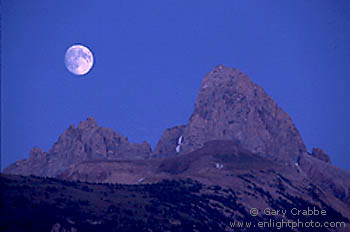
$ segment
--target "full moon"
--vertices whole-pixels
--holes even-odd
[[[65,65],[68,70],[72,73],[76,75],[83,75],[88,73],[91,69],[93,65],[94,61],[92,52],[86,47],[82,45],[72,45],[72,46],[68,48],[65,54]]]

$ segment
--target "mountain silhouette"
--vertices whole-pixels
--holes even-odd
[[[22,200],[29,203],[31,196],[27,194],[13,196],[9,194],[19,188],[15,183],[25,183],[26,189],[33,190],[38,182],[63,190],[63,206],[68,208],[69,198],[80,207],[79,200],[74,198],[72,193],[83,186],[92,189],[88,203],[102,196],[98,186],[115,186],[110,189],[124,189],[128,194],[143,193],[145,201],[138,201],[138,207],[129,204],[121,204],[116,218],[122,223],[128,223],[126,210],[131,208],[133,213],[138,215],[133,229],[149,228],[143,231],[204,231],[197,228],[207,228],[207,231],[232,231],[228,222],[235,220],[280,220],[277,215],[253,217],[248,213],[251,208],[256,208],[261,212],[268,208],[282,210],[290,210],[294,208],[301,210],[310,208],[327,211],[327,217],[315,216],[302,217],[295,215],[285,216],[290,220],[335,220],[342,221],[350,228],[350,174],[332,165],[329,156],[319,148],[313,148],[311,154],[307,151],[300,134],[287,113],[281,109],[265,91],[240,70],[222,65],[218,65],[204,77],[195,103],[194,110],[187,124],[173,127],[165,130],[153,151],[147,141],[141,144],[131,143],[112,129],[100,127],[95,119],[89,118],[82,122],[76,127],[70,126],[47,153],[36,147],[31,150],[28,159],[18,161],[6,168],[2,177],[6,191],[2,193],[13,203],[3,205],[12,212],[1,223],[12,226],[10,222],[16,215],[16,208]],[[83,223],[69,218],[66,211],[60,211],[46,226],[60,232],[69,225],[81,229],[90,225],[93,231],[113,225],[121,231],[134,231],[117,227],[107,215],[108,207],[115,207],[113,201],[122,199],[113,195],[115,199],[103,198],[108,202],[103,204],[107,211],[101,214],[102,219]],[[49,212],[56,211],[58,206],[50,203],[55,200],[50,197],[40,198]],[[154,209],[152,220],[147,221],[149,211],[145,210],[150,202],[157,202],[159,206]],[[158,187],[163,189],[165,194],[174,194],[174,199],[165,198],[151,191]],[[186,208],[194,210],[195,214],[179,208],[180,198]],[[350,231],[343,228],[322,229],[318,231]],[[96,215],[96,209],[87,208],[88,215]],[[24,215],[23,219],[35,221],[35,217]],[[154,226],[158,222],[166,223],[164,227]],[[170,204],[178,213],[168,211]],[[307,231],[303,228],[297,228],[292,231]],[[204,219],[202,226],[196,222]],[[189,228],[187,223],[198,226]],[[45,179],[39,177],[54,177],[54,179]],[[39,204],[38,200],[32,204]]]

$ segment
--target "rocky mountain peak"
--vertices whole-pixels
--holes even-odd
[[[47,153],[40,149],[41,148],[35,147],[30,151],[29,158],[30,159],[45,159],[47,155]]]
[[[310,155],[318,159],[327,163],[331,163],[330,157],[320,148],[314,148],[313,147],[312,152]]]
[[[181,153],[185,153],[190,152],[203,146],[206,141],[215,140],[226,140],[231,139],[238,140],[244,148],[258,154],[280,160],[296,160],[299,155],[306,152],[306,148],[299,133],[288,114],[281,109],[265,91],[240,70],[222,65],[218,65],[204,77],[195,104],[195,108],[186,127],[183,132],[184,142],[181,149]]]
[[[219,227],[196,227],[201,232],[209,228],[213,231],[230,230],[224,222],[244,219],[263,221],[267,217],[251,217],[248,211],[253,205],[261,212],[265,209],[289,209],[296,207],[301,210],[311,207],[326,210],[328,220],[345,222],[348,228],[350,217],[350,173],[333,166],[328,155],[321,148],[314,148],[311,153],[306,153],[306,148],[299,133],[288,114],[281,109],[267,93],[240,70],[222,65],[218,65],[203,78],[195,104],[194,110],[187,124],[166,129],[163,133],[153,153],[149,144],[144,141],[140,144],[129,142],[126,136],[122,136],[110,128],[100,127],[94,118],[87,118],[76,127],[72,125],[67,128],[48,153],[35,146],[30,152],[28,159],[17,161],[3,171],[8,174],[33,175],[55,177],[59,179],[2,175],[0,180],[6,184],[5,193],[6,205],[4,212],[10,212],[8,219],[18,231],[18,212],[25,210],[28,215],[24,221],[30,221],[38,208],[54,207],[46,222],[57,216],[57,212],[66,214],[60,223],[50,224],[51,231],[67,231],[62,225],[80,225],[83,231],[86,225],[101,226],[97,231],[104,231],[111,224],[108,218],[123,225],[119,219],[125,218],[126,223],[138,225],[145,230],[144,222],[163,225],[154,231],[165,231],[164,222],[171,222],[170,230],[175,231],[174,225],[187,225],[182,231],[193,230],[193,224],[186,220],[194,215],[195,222],[208,221],[211,217],[215,223],[220,222]],[[324,217],[310,214],[303,219],[324,222]],[[76,212],[76,220],[71,217],[73,209],[83,209],[84,212]],[[97,214],[108,220],[91,221]],[[62,181],[57,179],[75,181],[94,182],[94,184]],[[118,185],[96,185],[96,183],[118,183]],[[154,216],[158,211],[159,223],[155,223]],[[39,215],[37,220],[41,227],[42,215]],[[141,218],[142,221],[130,221],[130,218]],[[289,219],[295,220],[297,215],[292,215]],[[87,220],[82,220],[81,215],[86,215]],[[175,213],[182,209],[186,210],[180,214]],[[135,202],[144,203],[135,207]],[[131,196],[130,200],[125,200],[125,196]],[[60,192],[59,198],[53,193]],[[174,220],[168,218],[173,214]],[[184,220],[178,219],[182,214]],[[184,201],[188,206],[179,203]],[[97,202],[99,207],[93,204]]]
[[[242,71],[222,65],[218,65],[203,78],[195,104],[194,110],[187,124],[165,130],[153,153],[149,144],[145,142],[141,144],[129,143],[128,139],[109,128],[100,127],[95,119],[90,117],[79,123],[77,127],[70,125],[47,153],[38,148],[34,148],[30,154],[29,159],[20,161],[6,169],[7,173],[21,174],[25,168],[25,173],[47,176],[56,176],[72,165],[85,161],[101,159],[105,160],[122,159],[142,159],[151,157],[168,156],[189,153],[202,147],[206,142],[215,140],[236,141],[244,149],[258,155],[291,164],[295,167],[295,163],[299,164],[302,155],[312,156],[329,163],[329,157],[321,150],[314,149],[311,155],[307,155],[306,148],[299,133],[288,114],[282,110],[268,94],[261,87],[256,84]],[[31,170],[31,166],[38,167]]]
[[[248,76],[239,70],[235,68],[231,68],[223,65],[218,65],[203,78],[201,87],[199,91],[204,91],[213,90],[213,88],[222,88],[223,85],[230,84],[232,88],[230,89],[240,93],[251,96],[253,95],[254,83],[250,80]]]
[[[88,117],[87,119],[79,123],[78,128],[78,129],[85,130],[89,130],[98,128],[98,124],[94,117]]]
[[[84,161],[90,160],[107,159],[105,160],[122,159],[141,159],[148,158],[151,153],[151,147],[148,143],[144,142],[141,144],[133,143],[129,143],[127,137],[121,136],[112,129],[110,128],[99,127],[97,121],[91,117],[79,123],[78,127],[76,129],[73,124],[67,128],[53,145],[48,153],[43,151],[39,147],[34,147],[31,151],[28,159],[16,162],[4,170],[5,173],[16,174],[24,174],[28,175],[32,174],[40,176],[56,176],[68,168],[69,166],[77,164]]]

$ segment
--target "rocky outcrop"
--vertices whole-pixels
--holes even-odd
[[[47,172],[47,166],[49,158],[48,153],[43,151],[39,148],[38,147],[34,147],[30,152],[29,157],[28,159],[18,161],[11,165],[5,169],[4,168],[4,173],[15,174],[25,175],[29,175],[34,174],[40,176],[45,176]]]
[[[95,119],[89,118],[86,120],[81,122],[76,129],[72,124],[62,135],[61,135],[56,143],[52,146],[48,154],[38,148],[33,148],[28,159],[14,163],[4,170],[4,173],[14,174],[48,176],[53,177],[61,173],[70,166],[87,160],[102,159],[110,160],[111,159],[141,159],[148,158],[151,153],[151,146],[145,142],[141,144],[129,143],[127,138],[125,136],[121,136],[112,129],[108,128],[99,127]]]
[[[204,77],[198,96],[195,103],[195,108],[193,113],[184,132],[184,143],[182,147],[181,153],[187,153],[199,148],[207,141],[214,140],[222,140],[233,139],[237,140],[247,149],[255,153],[263,156],[267,156],[273,159],[284,161],[289,160],[296,161],[299,155],[306,152],[306,148],[299,133],[288,114],[282,110],[266,92],[259,86],[253,83],[247,75],[237,69],[219,65]]]
[[[139,165],[138,161],[153,157],[174,158],[174,162],[167,162],[165,167],[181,167],[177,170],[184,170],[188,162],[192,162],[193,151],[199,151],[206,143],[205,150],[213,152],[230,153],[225,147],[232,150],[232,146],[226,143],[210,143],[210,141],[234,141],[241,149],[261,158],[267,158],[292,170],[320,185],[343,201],[349,202],[349,174],[331,165],[329,157],[320,149],[313,149],[311,154],[306,153],[306,148],[299,133],[288,114],[282,110],[262,88],[251,81],[247,75],[236,69],[219,65],[204,77],[195,105],[195,109],[187,124],[170,128],[164,131],[152,154],[150,145],[145,142],[141,144],[129,143],[128,139],[108,128],[99,127],[95,119],[90,118],[80,123],[77,127],[71,126],[63,133],[52,147],[49,152],[45,152],[38,148],[33,148],[28,159],[16,162],[5,169],[3,173],[27,175],[33,175],[67,178],[108,182],[114,180],[134,183],[146,176],[148,181],[153,174],[155,179],[163,177],[158,173],[152,173],[160,159],[149,159],[146,166]],[[214,171],[227,169],[227,164],[215,161],[209,168],[215,167]],[[182,167],[177,161],[177,157],[183,154],[189,157],[180,162],[186,162]],[[202,163],[196,163],[195,169],[203,165],[208,168],[206,161]],[[114,162],[118,160],[130,160],[127,162]],[[208,169],[201,169],[203,173]],[[120,168],[115,170],[116,165]]]
[[[312,152],[310,155],[318,159],[327,163],[331,163],[331,161],[329,157],[322,149],[318,148],[314,148],[313,147]]]
[[[187,126],[183,125],[181,126],[177,126],[170,128],[166,129],[163,133],[152,154],[153,157],[164,157],[168,156],[175,155],[181,151],[182,142],[183,138],[183,134],[186,127]]]
[[[330,192],[337,198],[341,200],[350,206],[350,174],[347,172],[313,156],[307,154],[303,154],[300,158],[300,167],[302,172],[301,174],[308,178],[311,182],[319,186],[322,190]]]
[[[300,166],[291,166],[259,156],[243,148],[237,140],[213,140],[204,143],[201,148],[186,154],[166,157],[162,159],[156,159],[125,161],[87,161],[68,169],[59,177],[66,180],[90,182],[128,184],[150,184],[166,179],[190,178],[207,185],[214,185],[231,188],[241,193],[242,205],[258,207],[262,203],[262,210],[277,199],[283,199],[287,196],[295,196],[291,202],[295,205],[295,199],[305,199],[309,204],[313,202],[323,205],[327,204],[343,215],[350,217],[350,193],[350,175],[341,170],[336,168],[330,164],[319,160],[307,154],[302,154],[299,161]],[[258,193],[263,193],[256,199]],[[247,191],[252,191],[248,195]],[[319,194],[318,198],[314,195]]]
[[[107,128],[99,127],[95,119],[89,118],[79,124],[77,128],[72,125],[63,133],[48,153],[35,147],[31,151],[28,159],[19,161],[5,169],[4,173],[26,175],[53,176],[64,180],[106,183],[141,184],[151,184],[167,179],[179,179],[190,178],[217,189],[221,186],[235,191],[234,197],[242,201],[232,209],[257,207],[260,211],[266,208],[277,209],[296,207],[305,207],[310,204],[327,209],[327,217],[336,215],[341,220],[350,218],[350,174],[332,165],[329,156],[319,148],[314,148],[311,154],[306,152],[306,148],[299,133],[288,114],[282,110],[262,88],[251,81],[247,75],[236,69],[219,65],[204,77],[196,102],[194,111],[187,125],[178,126],[165,130],[153,153],[149,144],[145,142],[141,144],[129,143],[127,138]],[[52,231],[67,231],[65,224],[54,224]],[[229,221],[237,213],[229,213]],[[162,194],[159,188],[151,188]],[[221,205],[230,205],[230,200]],[[220,199],[219,195],[212,199]],[[33,177],[25,177],[29,179],[36,179]],[[220,215],[228,212],[224,210]],[[10,184],[15,187],[20,185]],[[136,188],[141,186],[131,186]]]

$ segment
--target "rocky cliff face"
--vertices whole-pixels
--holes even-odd
[[[306,177],[313,183],[319,186],[324,191],[331,192],[334,196],[342,201],[347,205],[350,205],[350,174],[347,172],[330,164],[330,163],[324,161],[311,155],[302,155],[299,162],[300,164],[301,175]]]
[[[318,159],[327,163],[331,163],[330,157],[321,149],[319,148],[314,148],[313,147],[312,152],[310,155]]]
[[[298,171],[299,175],[308,178],[343,201],[350,203],[350,183],[349,174],[342,170],[331,165],[329,156],[319,148],[314,148],[311,153],[306,153],[306,148],[298,131],[288,114],[282,110],[266,92],[259,86],[253,83],[247,75],[236,69],[218,65],[203,78],[195,104],[195,109],[186,126],[180,129],[169,129],[164,132],[159,144],[158,154],[163,156],[177,154],[176,149],[178,147],[179,154],[186,154],[199,149],[208,141],[219,140],[233,140],[238,142],[241,146],[257,155],[271,159]],[[181,136],[182,142],[179,146],[178,140]]]
[[[240,200],[239,205],[231,205],[231,214],[241,206],[241,210],[256,207],[262,210],[267,207],[274,209],[290,209],[290,207],[306,207],[311,205],[326,209],[333,216],[348,223],[350,219],[350,174],[332,165],[329,156],[319,148],[314,148],[311,153],[308,153],[300,135],[288,114],[284,112],[262,88],[251,81],[248,76],[236,69],[219,65],[204,77],[196,101],[194,110],[187,125],[178,126],[165,130],[154,151],[152,153],[150,145],[145,142],[141,144],[129,143],[127,138],[107,128],[99,127],[95,119],[89,118],[76,127],[70,126],[47,153],[36,147],[32,149],[28,159],[19,161],[9,166],[4,172],[12,174],[47,176],[66,180],[109,183],[136,184],[135,188],[141,188],[143,183],[151,184],[158,183],[165,179],[181,179],[190,178],[213,188],[215,192],[212,199],[221,199],[216,189],[221,186],[235,192]],[[207,212],[210,217],[214,215],[225,215],[230,201],[227,199],[218,205],[221,211],[217,214]],[[158,187],[151,187],[161,194]],[[198,212],[204,212],[201,204]],[[188,196],[182,193],[178,196]],[[227,217],[232,218],[233,213]]]
[[[95,119],[89,118],[79,124],[77,128],[70,126],[59,138],[48,153],[36,148],[31,151],[28,159],[19,161],[5,169],[5,173],[29,175],[31,174],[43,176],[56,176],[62,173],[70,167],[86,161],[99,160],[142,159],[153,157],[165,157],[189,153],[202,147],[207,141],[218,140],[235,140],[245,149],[257,155],[288,164],[294,168],[296,164],[300,170],[300,160],[319,160],[324,162],[330,162],[328,156],[320,149],[314,149],[311,154],[306,153],[306,148],[299,133],[288,114],[281,109],[261,87],[253,83],[247,75],[236,69],[219,65],[206,75],[203,80],[195,104],[195,108],[187,125],[178,126],[165,130],[153,152],[149,144],[145,142],[141,144],[129,143],[127,138],[118,134],[111,129],[99,127]],[[310,170],[306,164],[304,172]]]
[[[170,156],[178,154],[181,150],[183,138],[182,136],[186,127],[187,126],[183,125],[181,126],[174,126],[176,127],[166,129],[163,133],[152,154],[153,157],[163,157]]]
[[[204,77],[195,105],[194,111],[183,134],[184,138],[183,148],[181,153],[189,152],[201,147],[206,141],[218,139],[235,139],[241,142],[244,147],[255,153],[273,158],[279,160],[296,160],[300,154],[306,152],[306,148],[299,133],[288,114],[282,110],[264,90],[259,86],[253,83],[247,75],[236,69],[219,65]]]
[[[145,142],[141,144],[129,143],[127,138],[125,136],[121,136],[112,129],[108,128],[99,127],[95,119],[89,118],[80,123],[77,128],[72,125],[60,136],[58,140],[47,153],[38,148],[33,148],[28,159],[16,162],[4,170],[5,173],[14,174],[48,176],[52,177],[56,176],[71,166],[87,160],[104,159],[141,159],[148,158],[151,153],[151,146]]]
[[[35,147],[30,151],[29,158],[27,159],[18,161],[12,164],[8,167],[4,169],[4,173],[12,174],[27,175],[32,175],[32,174],[40,176],[45,176],[47,172],[47,167],[49,159],[49,154],[46,152],[37,147]]]
[[[166,157],[162,159],[137,160],[132,162],[124,161],[108,161],[84,162],[64,172],[59,178],[67,180],[90,182],[129,184],[147,184],[158,183],[164,179],[171,180],[190,178],[208,186],[219,186],[234,190],[240,197],[241,203],[245,208],[260,207],[261,212],[264,208],[275,208],[274,202],[281,200],[281,204],[276,208],[281,209],[287,206],[283,203],[290,202],[292,207],[303,207],[296,202],[297,199],[303,199],[306,207],[314,204],[323,207],[327,205],[350,220],[350,177],[344,171],[338,170],[330,164],[308,155],[301,155],[300,161],[300,167],[295,165],[291,166],[259,156],[243,148],[238,141],[230,140],[213,140],[206,143],[199,149],[187,154]],[[89,175],[95,170],[99,170],[97,175]],[[327,209],[327,217],[331,215],[331,211]]]

